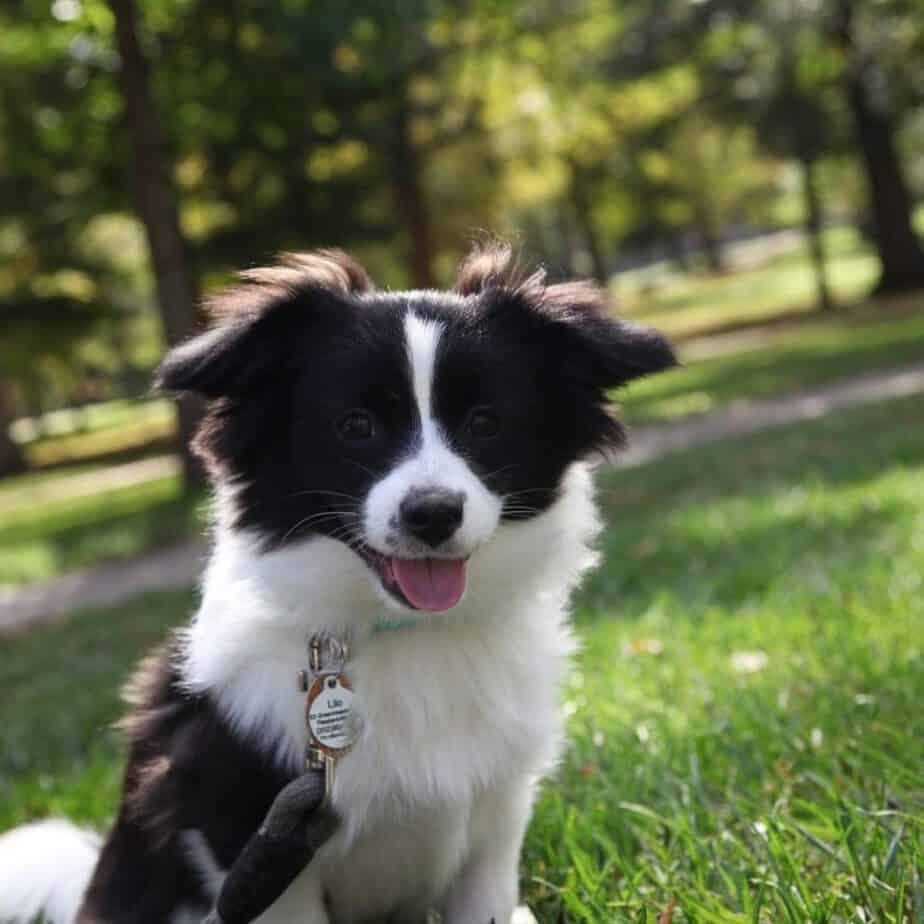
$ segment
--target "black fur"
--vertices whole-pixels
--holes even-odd
[[[231,734],[208,697],[184,693],[173,665],[173,652],[169,648],[147,660],[136,675],[131,696],[134,710],[124,725],[129,741],[128,763],[123,782],[123,797],[118,818],[108,837],[77,919],[77,924],[164,924],[178,907],[187,906],[205,913],[214,900],[189,859],[182,832],[200,830],[222,868],[229,868],[262,821],[275,796],[291,778],[258,751]]]
[[[374,293],[363,271],[345,256],[330,253],[292,257],[280,268],[250,272],[244,285],[213,302],[218,327],[170,353],[160,370],[160,384],[166,390],[195,392],[213,401],[197,446],[214,476],[236,483],[236,526],[256,528],[271,546],[319,533],[357,540],[358,510],[375,481],[415,445],[419,424],[406,356],[403,322],[408,309],[444,324],[435,374],[435,414],[451,443],[493,492],[510,497],[504,516],[521,519],[542,511],[555,499],[563,472],[574,459],[622,444],[624,431],[608,410],[608,392],[638,377],[670,367],[675,361],[668,343],[654,331],[610,318],[603,293],[589,283],[546,285],[542,274],[520,275],[507,249],[478,249],[462,267],[455,292]],[[376,438],[348,446],[336,430],[345,414],[358,408],[373,414]],[[471,414],[486,409],[497,420],[497,433],[487,437],[473,431]]]

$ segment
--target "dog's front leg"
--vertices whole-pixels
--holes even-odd
[[[470,846],[467,858],[443,900],[441,909],[444,924],[510,924],[518,899],[518,873],[521,845],[532,807],[533,787],[530,782],[521,779],[498,787],[481,796],[474,806],[470,827]]]

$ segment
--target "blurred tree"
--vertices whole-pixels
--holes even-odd
[[[76,382],[83,376],[92,356],[91,343],[112,317],[108,305],[92,300],[93,286],[84,287],[80,278],[64,271],[56,278],[46,277],[21,282],[0,298],[0,371],[0,475],[21,471],[26,465],[25,456],[11,437],[10,426],[15,418],[25,411],[39,414],[43,409],[41,395],[56,386],[66,394],[72,393]],[[73,294],[64,294],[69,287]]]
[[[713,25],[698,59],[700,72],[713,107],[733,125],[753,123],[765,150],[798,163],[801,170],[804,223],[816,279],[818,306],[825,311],[834,306],[827,274],[822,233],[824,218],[817,178],[818,164],[825,156],[848,150],[837,82],[839,64],[823,33],[817,29],[816,11],[799,0],[780,0],[749,10],[744,24],[733,19],[722,25]]]
[[[0,471],[22,466],[24,459],[8,436],[12,417],[42,410],[46,396],[54,395],[60,400],[72,397],[81,371],[102,359],[93,339],[107,325],[118,321],[119,310],[105,294],[112,277],[103,255],[83,246],[85,229],[93,216],[111,209],[118,194],[114,175],[108,169],[113,148],[98,129],[105,123],[112,98],[105,85],[111,62],[98,46],[68,24],[80,7],[74,4],[55,4],[56,16],[50,16],[47,2],[26,0],[15,8],[0,8],[0,203],[0,460]]]
[[[708,267],[712,272],[724,272],[727,268],[722,245],[723,234],[733,222],[747,224],[748,213],[755,203],[773,192],[775,167],[761,156],[753,131],[745,124],[725,126],[699,107],[653,132],[643,156],[643,163],[666,223],[673,222],[692,227],[701,242]]]
[[[198,287],[189,265],[176,203],[176,194],[168,167],[159,115],[152,98],[149,85],[148,63],[140,45],[138,14],[133,0],[109,0],[114,15],[116,39],[120,60],[118,74],[124,102],[127,127],[131,139],[138,210],[145,228],[156,282],[158,302],[167,343],[173,345],[188,337],[195,328],[198,300]],[[178,400],[179,442],[186,485],[190,487],[203,480],[204,474],[191,449],[191,442],[201,414],[201,407],[188,396]]]
[[[814,168],[821,156],[842,151],[843,138],[832,93],[836,88],[853,117],[861,162],[866,174],[882,272],[878,287],[881,291],[924,285],[924,261],[911,224],[912,201],[894,140],[899,118],[924,100],[924,18],[919,0],[877,0],[868,4],[850,0],[767,0],[757,3],[747,0],[658,0],[628,0],[622,7],[630,23],[615,67],[623,73],[642,73],[686,59],[703,80],[704,99],[717,111],[730,112],[734,121],[763,121],[762,141],[772,150],[785,150],[802,164],[808,226],[814,240],[814,258],[819,268],[823,261],[815,228],[821,224]]]
[[[0,477],[16,473],[25,469],[26,463],[24,455],[17,444],[13,439],[10,430],[11,425],[16,416],[12,382],[5,378],[0,378]]]
[[[902,70],[910,63],[901,59],[902,53],[910,50],[919,93],[924,74],[922,47],[924,43],[924,12],[916,2],[879,2],[875,11],[865,11],[853,0],[837,0],[832,32],[844,56],[843,84],[854,120],[857,140],[867,176],[876,243],[882,265],[877,291],[885,292],[924,287],[924,250],[914,231],[912,221],[913,201],[898,154],[892,109],[903,88],[894,86]],[[877,83],[882,90],[878,95],[873,88]]]

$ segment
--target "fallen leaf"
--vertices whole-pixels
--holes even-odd
[[[742,651],[734,652],[731,656],[731,665],[734,672],[741,674],[751,674],[756,673],[764,669],[767,665],[769,660],[765,651]]]
[[[662,912],[658,915],[658,924],[672,924],[674,912],[676,908],[676,899],[672,898],[669,903]]]
[[[660,655],[663,651],[663,644],[660,640],[651,638],[635,638],[627,642],[623,647],[623,654],[628,656],[647,655]]]

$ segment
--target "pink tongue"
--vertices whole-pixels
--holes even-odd
[[[466,560],[428,559],[406,559],[392,558],[391,564],[394,577],[407,600],[416,608],[429,611],[441,611],[449,609],[457,604],[464,592],[466,577]]]

